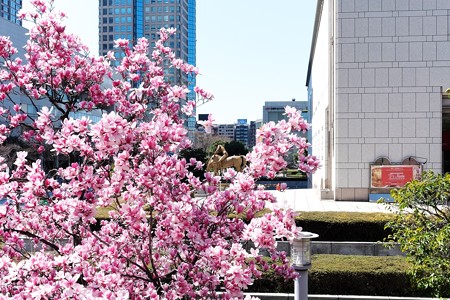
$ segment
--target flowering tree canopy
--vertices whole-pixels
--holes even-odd
[[[247,156],[250,165],[240,174],[229,168],[222,177],[230,182],[229,187],[221,192],[217,187],[221,179],[208,172],[203,182],[188,171],[188,167],[203,168],[202,164],[193,159],[185,160],[178,155],[181,150],[189,148],[191,144],[183,124],[183,116],[192,114],[196,102],[187,100],[187,86],[172,85],[164,80],[164,67],[197,76],[198,69],[179,60],[164,43],[175,30],[162,29],[155,49],[151,50],[145,38],[139,39],[131,48],[128,40],[117,40],[115,45],[123,50],[124,57],[116,69],[109,66],[115,58],[112,53],[104,57],[90,57],[85,46],[73,35],[66,33],[63,23],[64,14],[53,11],[52,1],[32,0],[34,11],[19,14],[35,23],[30,31],[24,60],[18,57],[8,37],[0,37],[0,91],[1,109],[0,141],[5,144],[13,133],[30,145],[40,154],[39,159],[31,159],[26,151],[20,151],[12,163],[0,157],[0,196],[7,201],[0,208],[0,299],[163,299],[241,298],[243,290],[261,275],[262,270],[272,267],[288,278],[295,276],[285,253],[276,251],[276,240],[282,238],[291,239],[298,233],[291,210],[275,209],[256,219],[255,214],[276,201],[274,195],[255,183],[261,176],[272,177],[287,164],[282,156],[293,147],[299,150],[299,169],[312,173],[319,165],[314,157],[304,155],[309,144],[294,132],[307,130],[308,126],[295,109],[287,108],[288,121],[265,124],[257,133],[259,142]],[[73,117],[76,112],[88,112],[104,111],[100,121]],[[17,99],[18,93],[39,110],[37,114],[29,114]],[[53,155],[64,162],[52,168],[45,167],[43,161],[47,155]],[[196,87],[197,102],[212,100],[211,94]],[[265,248],[277,264],[268,265],[259,253],[259,248]],[[110,208],[109,216],[97,224],[96,213],[103,208]],[[194,197],[197,190],[204,190],[206,197]],[[26,247],[26,241],[37,246],[33,251]],[[241,214],[242,218],[232,218],[229,214]],[[253,245],[250,251],[245,250],[245,244]]]

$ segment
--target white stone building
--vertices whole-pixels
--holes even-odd
[[[446,97],[442,94],[450,85],[450,0],[318,0],[307,78],[311,116],[313,153],[321,159],[323,167],[313,176],[313,187],[321,190],[322,197],[338,200],[368,200],[371,192],[371,180],[370,167],[380,157],[388,158],[392,163],[399,163],[411,157],[424,164],[424,168],[440,172],[450,170],[444,162],[448,156],[443,145],[448,143],[444,137],[449,130]]]

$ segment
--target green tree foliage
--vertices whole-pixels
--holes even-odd
[[[448,206],[450,194],[450,174],[441,175],[430,172],[424,172],[421,182],[416,180],[409,183],[404,187],[390,192],[395,202],[390,204],[390,208],[395,214],[396,218],[385,226],[394,232],[389,239],[400,243],[401,250],[405,252],[411,265],[410,273],[419,288],[431,291],[437,297],[450,296],[450,211]]]
[[[208,147],[207,154],[209,158],[216,150],[218,145],[223,145],[228,153],[228,156],[239,155],[246,155],[249,151],[242,142],[236,141],[230,141],[218,140],[214,142]]]
[[[225,148],[227,151],[229,156],[238,155],[246,155],[249,151],[242,142],[236,141],[231,141],[224,144]]]

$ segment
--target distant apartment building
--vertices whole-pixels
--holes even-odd
[[[155,47],[155,43],[159,38],[159,29],[164,27],[167,28],[176,28],[176,34],[171,37],[167,44],[174,52],[178,58],[180,58],[192,65],[196,65],[196,0],[99,0],[99,55],[106,55],[109,51],[113,51],[118,59],[117,64],[124,55],[119,49],[114,48],[114,40],[121,39],[128,39],[131,43],[135,43],[139,38],[145,37],[149,40],[151,47]],[[185,84],[191,91],[188,96],[189,100],[195,100],[195,94],[193,90],[196,84],[195,78],[187,75],[174,68],[167,68],[165,71],[165,79],[173,84]],[[186,118],[186,125],[190,132],[195,131],[196,122],[195,117]]]
[[[227,140],[232,141],[237,141],[242,143],[247,149],[251,150],[256,144],[256,130],[262,127],[262,119],[257,120],[248,122],[248,119],[238,119],[236,123],[232,124],[218,124],[214,125],[211,134],[219,137],[223,137]],[[198,114],[198,121],[204,121],[208,120],[208,114]],[[204,132],[203,127],[200,125],[197,126],[199,132]]]
[[[276,122],[285,119],[286,121],[287,117],[285,114],[285,107],[288,106],[293,107],[300,111],[303,118],[307,121],[309,121],[309,105],[308,101],[297,101],[293,98],[292,101],[266,101],[263,107],[263,123],[267,123],[272,121],[276,123]]]
[[[231,140],[234,140],[235,136],[235,124],[218,124],[217,127],[217,135],[219,136],[223,136]]]
[[[257,141],[256,138],[256,133],[257,129],[261,128],[262,124],[262,119],[257,119],[259,120],[252,121],[251,120],[249,125],[248,142],[248,149],[250,150],[255,146]]]
[[[247,121],[247,119],[238,119],[236,124],[235,125],[235,131],[234,140],[240,142],[246,146],[248,149],[249,147],[249,125]]]
[[[1,0],[0,3],[0,17],[10,22],[18,25],[22,25],[22,22],[17,16],[18,11],[22,8],[22,0]]]
[[[450,1],[434,0],[416,0],[412,1],[396,0],[318,0],[306,83],[308,90],[312,128],[312,153],[320,158],[322,166],[312,177],[313,187],[321,191],[321,197],[338,200],[367,200],[380,193],[389,193],[388,184],[397,185],[394,181],[400,178],[412,178],[407,164],[413,163],[436,172],[450,172],[450,151],[449,147],[450,129],[450,103],[443,91],[450,86]],[[403,167],[378,179],[378,170],[394,170],[396,165]]]

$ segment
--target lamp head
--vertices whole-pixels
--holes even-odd
[[[311,264],[311,239],[318,237],[318,234],[313,233],[304,231],[301,231],[298,236],[298,237],[293,239],[291,243],[291,262],[294,268],[309,268]]]

